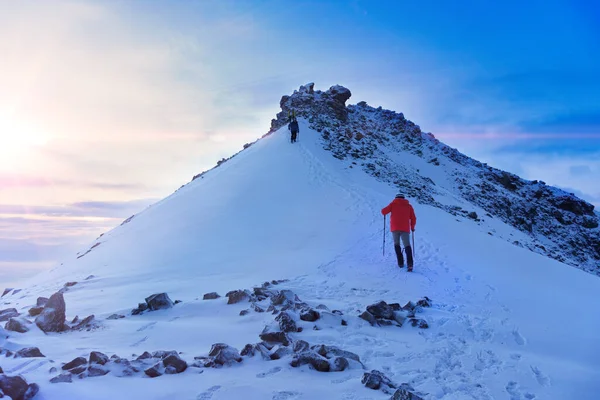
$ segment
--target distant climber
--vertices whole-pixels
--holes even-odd
[[[290,117],[290,122],[288,126],[288,130],[290,130],[291,134],[291,143],[295,143],[297,139],[297,135],[299,132],[299,127],[298,122],[295,116],[295,115],[292,117]]]
[[[404,259],[400,245],[401,239],[406,253],[408,271],[412,273],[413,267],[413,254],[410,242],[410,231],[414,233],[416,224],[416,218],[414,210],[412,206],[403,194],[397,194],[392,202],[380,211],[384,216],[391,213],[390,224],[391,231],[393,235],[394,247],[397,257],[398,267],[404,268]]]

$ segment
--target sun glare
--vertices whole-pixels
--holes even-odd
[[[16,162],[30,148],[34,146],[42,146],[47,143],[48,139],[47,135],[33,124],[25,122],[17,121],[6,115],[0,114],[0,164],[8,164]]]

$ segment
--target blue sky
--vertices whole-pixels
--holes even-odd
[[[481,161],[518,174],[569,189],[600,206],[600,55],[600,6],[590,1],[483,2],[479,1],[229,1],[120,1],[0,2],[0,50],[3,54],[0,88],[0,281],[30,274],[75,253],[101,233],[147,205],[173,192],[190,178],[265,133],[278,109],[280,97],[311,81],[321,90],[338,83],[352,89],[351,103],[363,101],[400,112],[448,144]]]

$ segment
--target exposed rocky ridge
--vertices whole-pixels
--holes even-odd
[[[365,101],[354,105],[345,105],[351,94],[349,90],[341,86],[334,86],[325,92],[315,91],[312,83],[301,87],[290,96],[282,96],[280,103],[281,111],[271,123],[271,128],[267,135],[287,124],[289,112],[295,111],[296,116],[307,120],[310,127],[320,133],[324,147],[335,157],[349,164],[350,168],[360,166],[367,173],[382,181],[393,184],[409,196],[424,204],[436,206],[456,215],[469,213],[459,207],[442,204],[435,200],[434,195],[446,193],[434,181],[410,167],[393,162],[392,156],[401,152],[408,152],[444,169],[451,179],[453,186],[453,191],[469,202],[483,209],[491,215],[529,235],[533,243],[513,243],[525,246],[529,249],[596,274],[600,274],[600,220],[592,205],[563,190],[549,186],[540,181],[527,181],[515,175],[492,167],[473,159],[442,143],[431,134],[422,132],[419,126],[406,119],[403,114],[369,106]]]

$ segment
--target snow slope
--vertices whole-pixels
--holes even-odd
[[[409,382],[428,399],[596,399],[600,388],[600,347],[596,339],[600,322],[600,279],[486,233],[474,222],[454,216],[439,208],[415,203],[417,217],[415,273],[397,269],[388,233],[386,255],[382,256],[382,217],[379,210],[393,198],[394,188],[338,161],[321,145],[320,134],[308,128],[309,122],[301,119],[299,143],[290,144],[285,126],[90,244],[91,249],[22,285],[20,292],[2,297],[3,308],[14,307],[25,314],[39,296],[49,296],[69,281],[80,282],[65,292],[68,319],[93,314],[103,323],[98,330],[45,335],[36,328],[25,334],[10,332],[9,338],[0,340],[0,347],[14,351],[26,346],[38,346],[46,358],[22,359],[0,358],[0,365],[8,375],[20,374],[41,386],[37,399],[266,399],[388,399],[389,395],[365,388],[359,381],[365,371],[357,367],[341,372],[321,373],[304,367],[292,369],[287,358],[268,362],[254,357],[227,369],[189,369],[183,373],[155,378],[104,376],[51,385],[49,369],[95,350],[127,357],[157,350],[177,350],[187,362],[208,353],[212,344],[224,342],[241,350],[245,344],[259,342],[258,334],[274,317],[267,312],[238,316],[248,303],[226,305],[227,298],[203,302],[202,294],[249,288],[274,279],[289,279],[278,287],[290,289],[311,306],[321,304],[343,311],[348,326],[326,325],[315,331],[308,322],[303,332],[290,335],[297,340],[335,345],[359,355],[367,370],[378,369],[398,383]],[[424,296],[431,298],[434,305],[422,314],[431,328],[424,330],[411,327],[373,327],[357,317],[368,305],[380,300],[403,303]],[[170,309],[132,316],[128,313],[149,294],[163,292],[183,302]],[[494,219],[491,227],[502,235],[520,237],[521,232]],[[105,320],[113,313],[126,314],[125,319]],[[450,203],[456,199],[438,194],[436,198]]]

